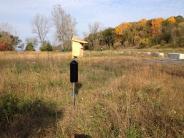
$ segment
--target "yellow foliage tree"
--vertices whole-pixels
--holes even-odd
[[[147,22],[147,20],[145,19],[140,20],[138,23],[140,26],[145,26]]]
[[[171,16],[173,17],[169,17],[167,20],[168,23],[172,24],[176,23],[176,21],[175,17]]]

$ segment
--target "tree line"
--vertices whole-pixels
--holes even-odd
[[[76,23],[74,18],[69,14],[65,12],[61,5],[57,5],[55,6],[54,6],[51,12],[51,17],[49,18],[43,15],[39,14],[38,14],[33,17],[32,24],[32,32],[34,35],[34,37],[27,38],[26,41],[25,50],[30,51],[35,51],[37,45],[38,46],[39,44],[39,49],[42,51],[52,51],[53,49],[66,50],[70,50],[71,48],[71,39],[72,37],[75,33],[75,25]],[[19,44],[22,42],[18,36],[12,34],[9,30],[7,26],[5,27],[4,25],[0,25],[0,51],[15,50],[17,46],[21,48],[24,46]],[[53,28],[55,32],[55,38],[56,42],[55,47],[52,46],[48,39],[48,35],[51,30],[51,28]]]
[[[143,48],[156,47],[160,48],[165,47],[184,47],[184,17],[180,16],[173,16],[166,19],[161,18],[157,18],[148,20],[147,19],[143,19],[137,22],[133,22],[123,23],[114,28],[109,28],[103,29],[102,25],[98,22],[93,23],[89,25],[89,32],[85,36],[85,40],[89,42],[85,47],[85,49],[97,50],[108,49],[113,49],[130,47],[135,48]],[[34,37],[28,38],[26,40],[26,44],[24,49],[28,51],[34,51],[39,44],[39,50],[43,51],[62,50],[62,51],[71,50],[71,40],[72,36],[76,33],[75,28],[76,23],[74,18],[69,14],[65,12],[61,5],[57,5],[53,7],[51,13],[51,17],[49,18],[43,15],[38,14],[33,17],[32,24],[32,32],[34,35]],[[21,41],[19,37],[14,33],[12,33],[12,28],[8,24],[4,25],[0,25],[0,51],[14,50],[17,46],[21,48],[24,46],[20,45]],[[53,46],[48,40],[48,35],[53,27],[55,31],[55,39],[57,43]]]
[[[181,16],[177,16],[175,17],[173,16],[166,19],[160,18],[151,19],[149,20],[143,19],[137,22],[133,22],[123,23],[114,28],[100,29],[96,22],[94,24],[89,26],[89,30],[93,30],[94,31],[90,31],[89,35],[85,38],[89,43],[86,47],[88,49],[107,49],[114,48],[112,49],[120,48],[124,48],[129,47],[138,48],[159,47],[157,48],[168,47],[184,47],[184,18]]]

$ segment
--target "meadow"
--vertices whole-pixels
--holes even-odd
[[[165,62],[158,57],[154,57],[117,51],[93,52],[88,51],[83,58],[78,59],[79,65],[79,82],[77,86],[78,91],[76,105],[74,109],[72,102],[72,86],[69,80],[69,64],[71,60],[71,53],[49,52],[42,52],[38,53],[34,52],[0,52],[0,137],[5,138],[23,138],[28,137],[61,138],[74,137],[113,138],[148,138],[146,137],[155,138],[180,138],[184,137],[184,62]]]

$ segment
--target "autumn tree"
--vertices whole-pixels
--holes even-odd
[[[17,46],[21,41],[17,35],[16,37],[16,33],[12,26],[7,23],[1,23],[0,26],[0,51],[15,50],[15,49]]]
[[[120,42],[122,46],[126,47],[130,46],[131,42],[130,43],[132,36],[130,29],[126,29],[128,30],[125,30],[123,34],[121,36]]]
[[[184,22],[184,17],[182,16],[176,16],[175,19],[176,19],[176,23],[179,23]]]
[[[0,51],[10,51],[15,50],[16,47],[19,42],[20,44],[20,39],[16,36],[14,36],[7,32],[0,32]]]
[[[147,20],[145,19],[140,19],[142,20],[138,21],[138,25],[142,27],[146,26],[147,22]]]
[[[154,36],[159,35],[161,32],[162,22],[164,21],[163,18],[159,18],[151,20],[151,34]]]
[[[171,31],[171,35],[172,45],[175,47],[184,47],[184,22],[179,23],[177,26],[175,26],[173,27]]]
[[[129,23],[125,23],[121,24],[115,28],[115,31],[116,35],[122,35],[123,32],[131,26],[131,24]]]
[[[175,17],[171,16],[173,17],[169,17],[166,21],[170,24],[172,24],[176,23],[176,21]]]
[[[184,47],[184,22],[180,23],[178,25],[178,41],[177,39],[178,44],[180,47]]]
[[[112,46],[114,46],[115,38],[115,32],[113,28],[107,28],[109,29],[104,29],[106,30],[102,31],[102,41],[110,48]]]
[[[129,30],[131,28],[132,24],[130,23],[123,23],[119,25],[120,26],[115,27],[115,31],[116,37],[115,35],[117,42],[118,42],[122,44],[123,46],[122,42],[123,44],[125,40],[122,39],[124,39],[123,36],[126,35],[127,30]],[[126,45],[128,45],[128,42],[126,42]]]
[[[12,40],[9,34],[4,32],[1,32],[0,35],[0,51],[13,50],[13,47],[11,46]]]
[[[0,23],[0,51],[15,50],[15,49],[17,46],[21,41],[17,35],[16,37],[16,32],[14,28],[10,25],[7,23]]]
[[[114,28],[115,32],[113,36],[113,33],[107,29],[108,30],[99,31],[99,32],[95,34],[98,35],[98,40],[100,40],[98,44],[101,46],[107,45],[107,46],[111,45],[110,42],[116,42],[116,45],[119,44],[119,46],[125,47],[144,48],[150,47],[153,46],[162,46],[179,47],[183,47],[184,43],[184,37],[183,39],[184,33],[184,27],[183,22],[184,24],[184,18],[181,16],[175,16],[177,17],[172,16],[167,19],[160,18],[152,19],[149,20],[143,19],[137,22],[133,22],[123,23]],[[88,42],[89,42],[93,43],[96,47],[96,43],[92,42],[94,36],[90,34],[87,38]],[[114,37],[106,37],[108,36],[112,36]],[[109,39],[109,38],[113,38],[114,39]],[[113,40],[114,41],[109,41],[109,40]]]

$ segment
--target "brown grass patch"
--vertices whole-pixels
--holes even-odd
[[[94,137],[180,137],[184,137],[184,91],[183,64],[177,64],[171,63],[165,64],[148,60],[152,57],[146,58],[137,56],[125,55],[117,55],[114,53],[103,53],[93,52],[87,55],[83,58],[79,60],[79,75],[80,87],[77,98],[77,105],[75,110],[73,110],[71,93],[72,87],[69,81],[69,64],[71,55],[69,53],[65,54],[59,53],[6,53],[0,53],[0,92],[2,95],[13,94],[18,98],[18,106],[21,102],[28,109],[35,110],[38,114],[42,113],[45,115],[40,118],[33,117],[31,112],[22,109],[21,111],[9,105],[9,101],[5,101],[1,106],[2,110],[7,109],[13,110],[7,124],[0,121],[4,130],[0,132],[0,135],[5,136],[18,137],[22,136],[35,137],[65,137],[71,137],[78,134]],[[32,106],[37,99],[41,99],[41,103],[42,109]],[[56,113],[62,110],[65,113],[60,117]],[[24,125],[25,128],[17,127],[18,124]],[[49,106],[53,102],[55,107]],[[53,113],[50,119],[49,112]],[[0,115],[4,115],[4,112],[0,112]],[[50,111],[47,112],[47,106]],[[4,118],[6,122],[8,120]],[[26,125],[24,122],[28,122]],[[2,103],[2,98],[0,101]]]

